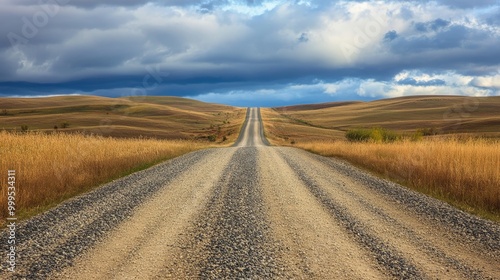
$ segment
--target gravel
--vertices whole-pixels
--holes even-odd
[[[282,153],[283,157],[288,164],[296,173],[304,184],[308,187],[311,192],[330,213],[334,218],[338,220],[353,237],[360,243],[373,253],[378,263],[391,273],[392,276],[402,279],[422,279],[423,277],[419,270],[413,264],[409,262],[398,252],[385,243],[369,233],[361,222],[360,222],[353,216],[348,213],[347,209],[335,203],[323,189],[315,181],[312,176],[309,176],[289,155]]]
[[[370,188],[401,204],[401,206],[419,215],[423,218],[434,221],[441,227],[445,227],[459,236],[459,238],[475,247],[482,247],[484,253],[491,256],[500,256],[500,224],[483,219],[460,210],[444,202],[406,188],[396,183],[376,177],[342,160],[331,158],[327,158],[307,153],[309,156],[329,166],[338,172],[352,178],[365,186]]]
[[[195,263],[195,269],[198,273],[197,277],[205,279],[274,279],[282,274],[277,254],[280,249],[278,244],[269,237],[269,223],[265,220],[264,207],[260,191],[257,170],[257,148],[239,148],[231,160],[233,164],[228,166],[225,171],[226,176],[221,178],[205,210],[194,223],[196,227],[186,236],[187,240],[196,241],[188,247],[188,261]]]
[[[389,243],[385,243],[371,233],[370,229],[358,220],[352,209],[347,209],[340,205],[332,194],[325,192],[325,186],[316,182],[314,174],[322,171],[315,170],[304,163],[310,161],[319,162],[333,173],[339,173],[382,196],[388,201],[396,202],[404,212],[414,215],[432,224],[435,229],[441,232],[446,232],[450,239],[456,240],[466,248],[471,251],[490,258],[494,262],[500,260],[500,226],[496,223],[479,218],[455,208],[443,202],[367,173],[341,160],[324,157],[289,148],[280,148],[281,155],[318,200],[345,228],[360,243],[375,254],[377,262],[397,278],[414,279],[426,278],[426,275],[419,271],[419,266],[412,264],[411,260],[405,260],[403,252],[399,252]],[[400,220],[394,218],[373,206],[369,201],[358,196],[345,185],[332,181],[336,188],[347,194],[380,221],[384,221],[398,229],[398,234],[402,234],[418,248],[428,256],[459,272],[467,279],[493,279],[484,275],[481,267],[472,263],[464,264],[459,258],[448,256],[448,249],[436,247],[436,244],[422,238],[411,228],[406,227]],[[433,231],[427,233],[433,236]]]
[[[217,279],[262,279],[291,278],[286,270],[295,265],[304,278],[327,270],[309,265],[325,256],[332,256],[331,262],[349,264],[358,271],[361,263],[385,276],[401,279],[420,279],[432,276],[452,278],[453,273],[467,279],[484,279],[481,269],[494,276],[500,273],[495,262],[500,259],[500,225],[468,214],[444,203],[364,172],[341,160],[325,158],[292,148],[265,147],[259,111],[249,109],[247,125],[234,148],[212,149],[191,153],[112,182],[66,202],[45,213],[17,225],[17,273],[6,276],[7,263],[1,262],[0,279],[45,279],[72,265],[76,258],[96,247],[102,249],[103,241],[114,229],[126,227],[129,222],[142,227],[141,217],[156,217],[144,227],[150,226],[150,240],[125,240],[133,252],[138,251],[133,260],[140,266],[148,260],[148,252],[164,255],[155,258],[153,274],[160,278],[182,274],[188,278]],[[285,194],[286,189],[273,181],[278,171],[285,173],[280,181],[290,182],[286,187],[297,201],[270,199],[270,193]],[[305,220],[311,225],[303,236],[286,225],[298,225]],[[435,239],[426,237],[427,232],[418,230],[424,224],[440,235]],[[7,228],[0,232],[2,250],[7,250]],[[275,156],[269,157],[261,167],[258,155],[269,151]],[[342,239],[342,243],[319,244],[313,240],[334,240]],[[122,276],[142,275],[131,266]],[[77,261],[83,268],[75,270],[76,275],[93,267]],[[280,209],[290,209],[283,216],[284,227],[276,224],[281,218]],[[347,248],[353,248],[361,258],[348,258],[352,252]],[[165,205],[162,200],[168,197],[177,202]],[[313,209],[314,217],[309,216],[305,206]],[[448,238],[449,231],[454,240],[443,242],[441,238]],[[322,229],[323,236],[316,235],[315,228]],[[273,169],[274,160],[280,162],[279,168]],[[471,254],[463,253],[462,248],[470,248]],[[345,177],[349,184],[343,186],[341,177]],[[293,203],[293,207],[282,205],[283,201]],[[362,275],[345,270],[346,275]],[[322,256],[314,255],[322,247]],[[132,227],[133,234],[143,234]],[[294,244],[293,248],[288,248],[282,244]],[[126,269],[129,258],[123,258]],[[172,232],[162,236],[170,227]],[[296,257],[286,253],[298,252]],[[408,222],[405,217],[411,217],[413,222]],[[116,251],[108,250],[110,257]],[[269,214],[274,208],[276,216]],[[435,261],[436,267],[427,264]],[[311,237],[311,230],[317,238]],[[338,248],[332,253],[330,248]]]
[[[103,239],[108,232],[130,216],[134,210],[147,200],[160,189],[166,185],[190,166],[204,157],[209,157],[214,150],[205,150],[188,154],[111,182],[85,194],[67,201],[48,211],[24,222],[19,223],[16,230],[17,242],[16,250],[17,256],[16,270],[14,274],[7,272],[7,263],[2,261],[1,266],[0,278],[4,278],[7,273],[10,279],[46,279],[53,271],[58,271],[72,264],[73,259],[87,250],[99,241]],[[7,239],[8,235],[7,229],[0,232],[1,245],[4,252],[8,249]]]

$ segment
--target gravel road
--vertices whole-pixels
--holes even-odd
[[[94,191],[68,201],[53,209],[18,225],[17,268],[16,273],[7,272],[6,253],[2,254],[0,279],[324,279],[500,279],[500,225],[474,217],[438,201],[366,173],[340,160],[326,158],[293,148],[271,147],[264,138],[259,109],[249,109],[246,122],[238,141],[233,147],[205,150],[191,153],[112,182]],[[0,232],[2,251],[7,252],[7,230]]]

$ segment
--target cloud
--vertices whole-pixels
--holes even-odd
[[[41,3],[48,3],[55,4],[63,6],[71,6],[88,9],[94,9],[98,7],[106,6],[123,7],[136,7],[145,5],[150,3],[165,6],[185,6],[200,5],[209,2],[228,2],[226,1],[213,1],[191,0],[107,0],[103,1],[97,0],[45,0]],[[28,0],[12,0],[9,2],[24,5],[39,5],[39,3]]]
[[[404,79],[397,81],[399,85],[404,85],[423,86],[435,86],[444,85],[445,83],[445,81],[438,79],[434,79],[427,81],[418,81],[413,78],[407,78],[405,79]]]
[[[414,24],[417,31],[423,32],[432,31],[436,31],[444,28],[450,25],[450,21],[445,20],[440,18],[439,18],[429,22],[418,22]]]
[[[397,38],[398,36],[397,32],[394,30],[392,30],[388,32],[384,35],[384,40],[387,41],[391,41]]]
[[[26,91],[29,95],[38,90],[40,94],[68,92],[89,92],[112,95],[140,86],[150,67],[158,67],[169,76],[162,79],[161,85],[149,93],[189,96],[222,97],[227,95],[228,100],[267,100],[274,103],[302,101],[312,102],[342,98],[363,98],[448,91],[460,94],[494,94],[498,71],[500,63],[500,39],[499,4],[495,1],[419,1],[419,6],[413,1],[294,1],[274,0],[252,1],[212,0],[137,0],[117,1],[49,0],[38,3],[25,0],[9,0],[0,3],[0,16],[5,23],[0,26],[0,82],[0,92],[5,95]],[[468,77],[461,91],[449,81],[453,77]],[[396,75],[409,72],[408,77],[395,80]],[[433,78],[423,79],[424,74]],[[281,93],[283,88],[290,94]]]
[[[484,88],[488,89],[488,88],[500,90],[500,75],[492,75],[494,76],[480,77],[474,77],[470,83],[470,85],[477,87]]]
[[[495,0],[477,0],[473,1],[463,0],[441,0],[441,3],[457,8],[464,8],[462,9],[469,8],[482,7],[486,7],[494,5],[498,5],[498,2]]]

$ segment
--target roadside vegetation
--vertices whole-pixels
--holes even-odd
[[[467,140],[451,139],[433,139],[435,140],[413,141],[408,140],[391,142],[378,142],[374,141],[362,142],[352,142],[344,141],[299,143],[294,146],[325,156],[343,158],[361,167],[368,169],[388,178],[430,195],[444,200],[471,212],[484,216],[490,213],[500,218],[500,142],[491,140],[471,139]]]
[[[447,202],[471,213],[494,220],[500,221],[500,139],[493,137],[483,138],[481,133],[469,133],[450,135],[442,135],[438,129],[430,128],[407,130],[401,129],[396,131],[381,127],[367,128],[350,128],[345,131],[343,137],[335,131],[312,129],[307,126],[300,127],[285,117],[281,117],[275,110],[267,109],[262,111],[265,125],[266,135],[273,145],[286,145],[304,149],[324,156],[341,158],[376,174]]]
[[[3,173],[0,177],[0,205],[7,205],[7,195],[5,186],[7,185],[7,170],[16,170],[16,214],[21,218],[33,215],[46,209],[70,197],[87,191],[101,184],[153,165],[160,162],[189,152],[207,147],[209,143],[184,140],[160,140],[140,138],[132,139],[120,139],[78,134],[27,132],[19,132],[15,133],[0,131],[0,169]],[[0,207],[0,221],[5,222],[7,207]]]

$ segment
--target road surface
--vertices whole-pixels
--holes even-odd
[[[17,229],[19,237],[17,275],[0,272],[0,277],[24,277],[36,279],[181,279],[191,278],[214,279],[455,279],[500,279],[500,228],[498,224],[482,220],[457,210],[447,205],[368,174],[342,161],[321,157],[298,149],[269,146],[264,138],[259,110],[251,108],[240,136],[234,147],[213,149],[191,153],[113,182],[81,197],[73,199],[52,210],[25,223]]]

